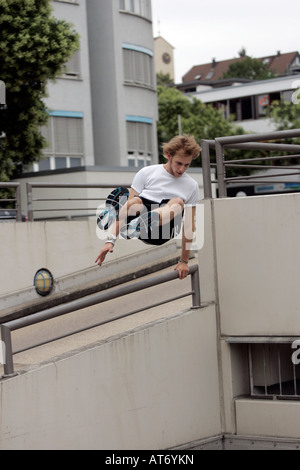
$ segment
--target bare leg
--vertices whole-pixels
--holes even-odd
[[[119,216],[119,231],[126,223],[127,217],[129,216],[133,216],[133,217],[137,216],[143,211],[144,207],[142,201],[139,197],[136,197],[129,199],[125,205],[121,208]]]
[[[163,225],[169,223],[171,219],[172,220],[177,216],[181,214],[184,208],[184,203],[182,199],[178,198],[175,198],[170,200],[167,204],[159,208],[154,210],[153,212],[158,212],[160,216],[160,225]]]

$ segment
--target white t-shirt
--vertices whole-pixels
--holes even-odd
[[[135,175],[131,186],[140,196],[159,203],[164,199],[171,199],[179,197],[183,200],[186,206],[196,206],[200,199],[199,190],[197,182],[191,177],[187,173],[183,173],[179,178],[172,175],[165,169],[163,164],[157,164],[144,167]]]

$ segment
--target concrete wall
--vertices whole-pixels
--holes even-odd
[[[294,336],[300,333],[299,306],[297,295],[300,270],[299,236],[300,224],[300,193],[291,195],[282,195],[208,200],[204,202],[205,208],[205,248],[199,252],[201,266],[205,266],[206,275],[202,278],[202,298],[208,301],[218,299],[220,314],[220,332],[223,336],[248,335]]]
[[[216,243],[217,273],[221,326],[221,335],[270,335],[277,336],[292,335],[300,335],[300,307],[296,293],[299,289],[300,263],[299,238],[300,220],[300,194],[242,198],[236,198],[232,200],[219,200],[214,203]]]
[[[54,279],[54,293],[82,284],[116,276],[128,271],[141,268],[143,264],[152,263],[172,254],[176,257],[177,249],[177,243],[172,241],[161,247],[151,247],[137,240],[126,240],[119,238],[116,243],[113,253],[109,253],[101,268],[95,264],[95,260],[104,244],[105,232],[101,232],[101,240],[97,237],[95,220],[87,221],[60,222],[0,223],[0,257],[1,261],[0,278],[0,318],[3,310],[28,302],[40,299],[33,286],[34,276],[39,269],[46,268],[51,272]]]
[[[300,223],[300,194],[205,200],[205,246],[199,253],[202,301],[216,303],[217,315],[218,343],[221,373],[221,386],[223,390],[222,422],[224,432],[242,435],[299,438],[299,424],[300,402],[276,400],[255,400],[244,397],[249,395],[249,377],[247,351],[247,345],[254,337],[269,338],[280,341],[284,338],[300,337],[300,329],[298,291],[298,282],[300,271],[299,236]],[[227,344],[230,337],[240,338],[245,344]]]
[[[169,254],[173,249],[169,244],[153,248],[139,241],[118,239],[113,254],[109,254],[100,270],[94,263],[108,233],[97,229],[96,222],[97,216],[103,208],[110,189],[94,188],[67,189],[45,188],[33,188],[32,195],[35,221],[31,223],[0,223],[0,257],[2,264],[0,271],[0,309],[7,309],[17,304],[37,298],[33,285],[34,276],[38,269],[48,268],[56,281],[66,276],[74,276],[83,271],[89,271],[89,280],[98,279],[134,267],[138,267],[147,262],[153,262]],[[27,202],[26,183],[95,184],[111,184],[111,190],[118,185],[130,185],[136,173],[135,169],[124,167],[112,170],[104,167],[89,167],[74,171],[66,171],[25,176],[15,180],[21,184],[21,209],[27,212]],[[198,183],[201,196],[203,196],[203,180],[201,168],[193,168],[188,171]],[[73,207],[84,210],[68,210]],[[71,223],[67,217],[74,218]],[[56,201],[64,197],[65,201]],[[61,216],[62,220],[55,220]],[[75,199],[85,199],[81,201]],[[64,209],[59,211],[54,209]]]
[[[203,439],[222,435],[253,436],[258,438],[299,439],[299,424],[300,402],[292,400],[261,400],[249,398],[249,379],[245,344],[228,344],[229,337],[243,338],[246,344],[254,337],[300,337],[298,296],[299,262],[300,194],[295,194],[204,201],[205,231],[204,247],[198,253],[203,309],[175,312],[171,317],[166,317],[67,355],[47,364],[41,364],[15,377],[1,381],[1,417],[0,448],[84,448],[123,449],[168,448]],[[15,255],[22,261],[21,236],[15,240]]]
[[[69,356],[62,357],[51,363],[41,365],[28,372],[0,383],[1,420],[0,425],[0,449],[107,449],[165,449],[206,437],[220,434],[220,414],[215,322],[214,307],[209,307],[175,314],[169,318],[157,321],[94,345]]]

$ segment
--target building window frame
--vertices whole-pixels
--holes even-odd
[[[65,69],[63,75],[58,78],[71,79],[75,79],[80,80],[81,78],[81,68],[80,55],[80,51],[78,48],[70,58],[65,64]]]
[[[152,139],[153,119],[139,116],[133,116],[127,115],[126,118],[127,146],[127,159],[129,167],[136,167],[140,168],[151,165],[153,160],[153,143]]]
[[[123,55],[124,84],[129,85],[141,86],[146,87],[151,89],[155,89],[154,74],[154,62],[153,58],[154,56],[153,51],[143,47],[126,43],[122,43]]]
[[[151,4],[150,0],[119,0],[119,9],[121,13],[125,13],[138,16],[145,19],[149,21],[152,21],[152,15]]]
[[[49,118],[47,124],[41,128],[41,132],[49,144],[43,151],[44,157],[40,162],[33,165],[33,171],[40,171],[70,168],[77,166],[82,166],[84,160],[83,137],[83,112],[58,111],[49,112]],[[65,165],[61,164],[64,159]]]

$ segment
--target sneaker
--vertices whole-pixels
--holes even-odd
[[[104,230],[106,231],[115,220],[116,218],[116,211],[114,207],[108,207],[108,209],[104,210],[99,216],[97,220],[97,224],[99,228],[99,229]]]
[[[127,224],[123,226],[120,230],[120,236],[125,239],[131,239],[139,236],[140,232],[140,217],[137,217]]]
[[[152,233],[154,235],[154,233],[155,229],[159,226],[160,218],[159,213],[155,211],[151,211],[153,212],[148,212],[140,216],[140,238],[146,240],[150,238],[157,238],[154,236],[152,237]]]
[[[152,232],[155,228],[159,226],[160,217],[157,212],[153,211],[154,212],[147,212],[135,218],[130,222],[126,225],[121,228],[120,234],[123,238],[128,239],[134,238],[147,239],[149,238],[149,231]]]

